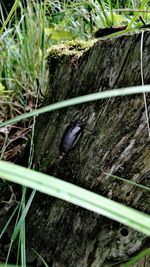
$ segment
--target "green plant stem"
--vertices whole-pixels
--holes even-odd
[[[18,6],[19,0],[15,0],[15,2],[10,11],[5,21],[4,22],[4,23],[1,29],[0,30],[0,36],[7,25],[12,15],[15,11]]]

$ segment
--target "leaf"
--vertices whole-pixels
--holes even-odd
[[[47,35],[52,39],[56,41],[59,41],[67,39],[71,39],[73,38],[73,34],[71,32],[63,30],[64,29],[60,30],[55,30],[52,28],[45,28],[44,30],[46,35]]]
[[[5,89],[4,85],[0,82],[0,94],[3,94]]]

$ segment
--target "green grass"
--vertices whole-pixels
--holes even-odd
[[[137,255],[131,259],[131,260],[124,264],[121,264],[121,267],[129,267],[134,265],[132,264],[135,264],[139,262],[139,260],[143,259],[145,256],[149,256],[150,254],[150,248],[146,248],[148,249],[145,249],[142,251]]]
[[[144,85],[146,86],[140,86],[125,88],[110,90],[102,92],[95,93],[66,100],[56,103],[34,110],[34,111],[23,114],[7,121],[0,123],[0,127],[3,127],[8,125],[13,124],[21,120],[47,112],[48,112],[62,108],[64,108],[70,106],[81,104],[87,102],[95,101],[100,99],[111,98],[109,97],[125,96],[135,94],[150,92],[150,86],[148,85]]]
[[[10,163],[4,161],[0,161],[0,176],[12,182],[20,184],[31,188],[47,194],[61,199],[82,207],[97,213],[108,217],[133,228],[147,235],[150,235],[150,216],[147,215],[125,206],[107,198],[106,198],[77,186],[73,185],[69,183],[44,174],[39,172]],[[23,213],[21,218],[18,223],[16,229],[15,227],[15,232],[12,236],[12,241],[15,239],[23,224],[29,207],[32,200],[34,196],[35,191],[33,191],[32,196],[29,200]]]
[[[9,22],[12,16],[16,10],[18,6],[19,2],[19,0],[15,0],[15,1],[11,9],[11,10],[8,15],[6,20],[4,20],[4,22],[0,30],[0,37],[1,35]]]
[[[0,74],[0,80],[8,91],[11,87],[11,90],[15,91],[16,95],[20,95],[21,99],[21,92],[32,92],[36,93],[37,87],[37,78],[40,88],[44,90],[46,81],[45,76],[45,58],[46,50],[49,45],[48,41],[45,37],[45,32],[44,30],[47,24],[45,14],[45,5],[39,4],[35,6],[30,4],[25,8],[20,4],[19,10],[20,14],[20,18],[16,20],[14,25],[10,28],[1,29],[1,33],[3,29],[0,39],[1,43],[1,53]]]
[[[119,26],[122,24],[128,24],[128,31],[139,22],[138,16],[142,14],[140,13],[143,10],[150,10],[148,4],[148,0],[144,0],[141,5],[137,5],[135,1],[126,1],[126,7],[133,8],[138,8],[139,12],[130,12],[123,14],[113,10],[120,7],[120,1],[114,1],[114,4],[111,0],[103,1],[100,0],[94,1],[77,0],[73,1],[64,1],[64,3],[60,3],[59,1],[51,1],[38,3],[27,1],[27,7],[22,6],[21,1],[16,0],[14,5],[3,25],[0,31],[0,51],[1,55],[0,70],[0,81],[5,87],[8,90],[14,91],[21,103],[26,101],[24,99],[20,92],[29,91],[36,92],[37,88],[37,78],[40,89],[44,92],[47,86],[46,79],[45,59],[47,55],[47,49],[51,44],[55,44],[76,38],[80,38],[85,39],[92,38],[93,33],[100,28],[115,26]],[[144,18],[147,23],[149,18],[147,13],[144,13]],[[16,11],[20,14],[17,19]]]

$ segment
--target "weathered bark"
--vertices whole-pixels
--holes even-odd
[[[97,101],[56,111],[39,116],[36,122],[34,164],[37,169],[83,187],[141,211],[149,213],[150,198],[149,193],[129,184],[110,178],[104,172],[113,174],[149,186],[150,168],[150,152],[143,95],[112,98],[107,100]],[[30,263],[34,258],[31,248],[35,249],[52,267],[95,267],[106,266],[126,260],[137,253],[143,248],[149,246],[150,239],[142,234],[101,216],[60,200],[37,193],[27,219],[27,258]],[[141,32],[119,36],[111,39],[98,40],[84,49],[80,46],[61,47],[50,52],[48,63],[49,69],[49,87],[46,94],[44,105],[78,96],[95,92],[141,84],[141,60],[140,56]],[[59,158],[59,144],[65,128],[73,119],[80,118],[88,113],[87,126],[92,132],[85,130],[78,143],[62,161]],[[149,70],[150,66],[150,34],[147,30],[144,34],[143,59],[143,69],[145,85],[150,82]],[[150,100],[147,94],[147,104],[150,111]]]
[[[35,151],[34,160],[37,168],[45,172],[98,193],[144,212],[149,213],[150,198],[149,193],[129,184],[112,179],[103,172],[109,173],[132,180],[138,183],[149,186],[150,166],[150,152],[143,95],[119,97],[72,107],[40,116],[37,121],[35,137]],[[85,266],[90,267],[105,266],[127,259],[149,244],[149,240],[144,235],[108,219],[63,201],[46,196],[38,193],[29,214],[27,227],[28,231],[28,258],[30,254],[30,248],[34,247],[42,257],[48,261],[50,266],[65,267]],[[50,83],[45,98],[44,105],[77,96],[110,89],[137,85],[141,85],[141,60],[140,55],[141,33],[118,36],[112,39],[99,40],[87,48],[80,51],[80,46],[67,48],[63,46],[50,52],[49,61],[49,71]],[[75,118],[89,114],[87,126],[93,133],[86,130],[75,147],[61,162],[59,158],[59,145],[65,127]],[[149,51],[150,41],[150,32],[144,32],[143,69],[145,85],[149,83],[150,55]],[[150,109],[149,95],[147,96],[147,104]]]
[[[37,121],[35,137],[35,152],[34,159],[36,167],[40,166],[40,170],[98,193],[149,214],[150,197],[148,193],[134,186],[109,178],[104,172],[111,173],[137,182],[149,186],[150,166],[150,152],[143,95],[120,97],[89,103],[83,105],[71,107],[58,111],[40,116]],[[48,261],[50,266],[64,267],[87,266],[106,266],[129,258],[148,245],[150,240],[140,233],[93,213],[60,200],[51,198],[42,194],[37,194],[29,215],[27,228],[29,233],[27,238],[28,248],[28,258],[31,253],[29,248],[33,247]],[[141,56],[140,58],[141,33],[118,36],[112,39],[99,40],[87,48],[80,51],[80,46],[67,48],[63,46],[51,52],[49,58],[49,70],[50,84],[43,104],[47,104],[81,95],[109,89],[131,86],[141,84]],[[59,146],[62,134],[67,124],[75,118],[84,116],[90,112],[86,127],[90,129],[92,133],[86,130],[78,143],[70,153],[60,162],[59,155]],[[144,32],[143,69],[145,85],[149,83],[150,56],[149,52],[150,40],[150,32]],[[150,109],[149,95],[147,96],[147,104]]]

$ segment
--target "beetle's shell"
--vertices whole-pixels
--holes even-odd
[[[83,123],[79,121],[75,121],[75,122],[68,126],[65,131],[62,138],[60,145],[60,152],[61,154],[65,154],[71,150],[75,145],[79,139],[83,131]]]

